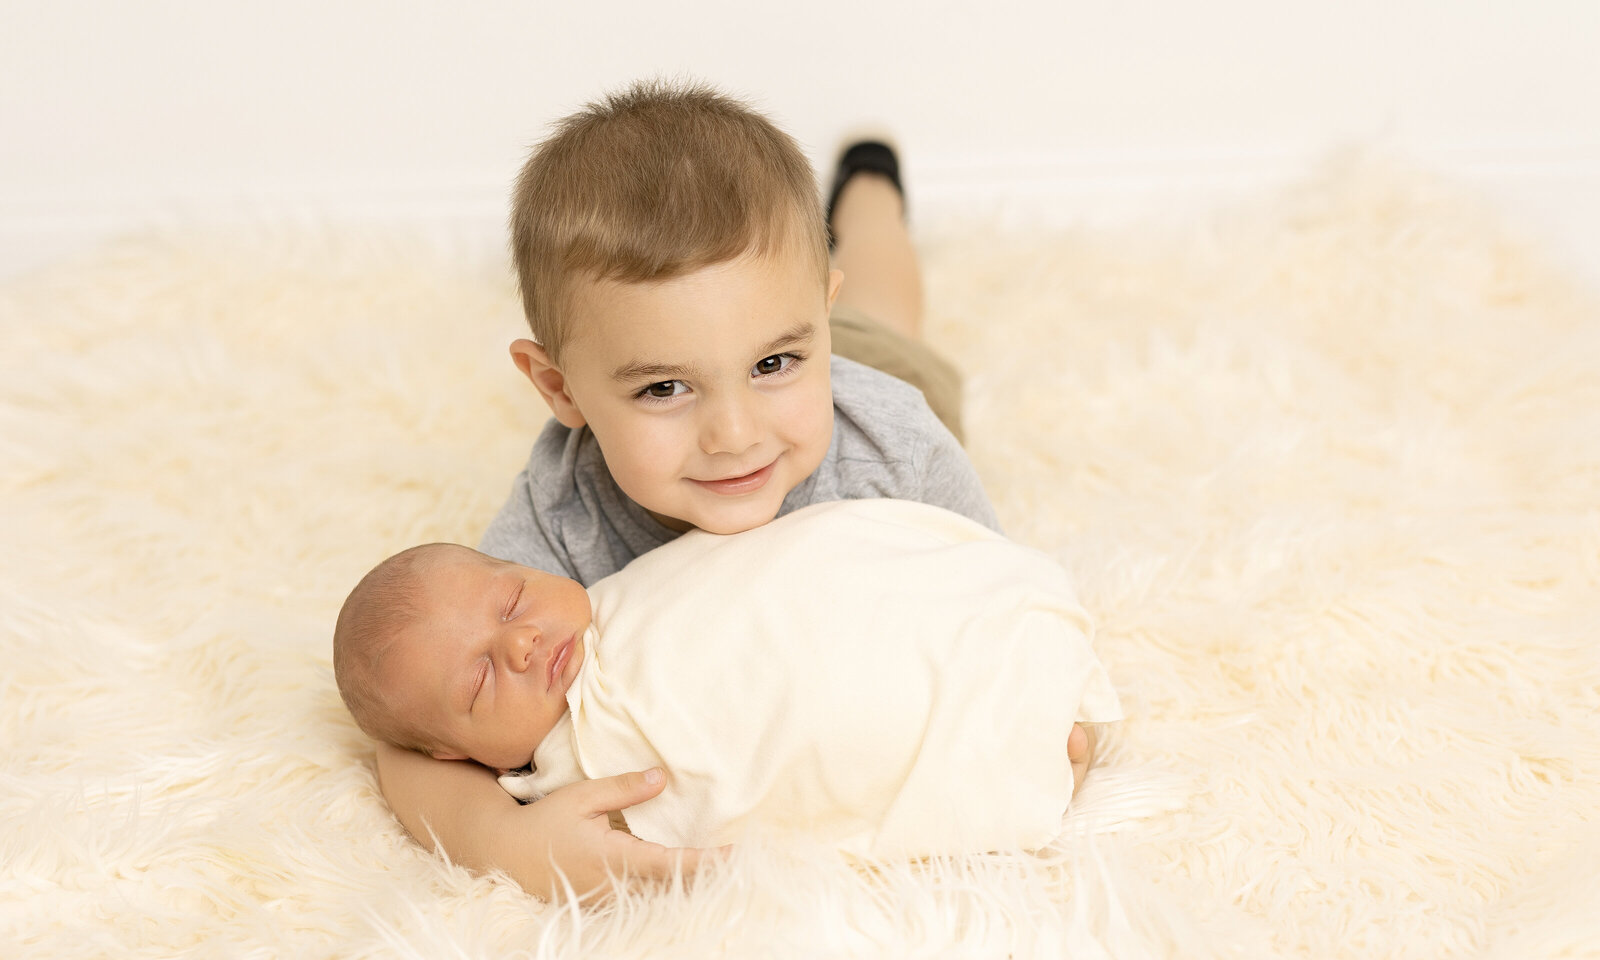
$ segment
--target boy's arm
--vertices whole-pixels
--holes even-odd
[[[377,745],[379,786],[394,812],[413,837],[430,850],[442,848],[453,861],[478,871],[502,870],[533,895],[559,900],[569,892],[583,899],[607,890],[610,876],[669,877],[677,865],[687,874],[697,867],[703,851],[669,848],[640,840],[610,827],[608,813],[642,802],[662,791],[664,778],[651,782],[644,772],[576,783],[557,790],[534,804],[522,805],[504,791],[490,770],[469,761],[442,761],[386,744]]]

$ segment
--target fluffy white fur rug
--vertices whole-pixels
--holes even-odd
[[[1077,575],[1130,718],[1114,731],[1057,848],[1040,857],[987,857],[864,873],[806,850],[746,849],[689,889],[643,889],[592,912],[551,907],[428,855],[403,835],[376,791],[368,746],[344,714],[330,678],[328,631],[344,591],[381,554],[424,538],[476,539],[544,415],[504,354],[520,320],[499,250],[287,225],[224,236],[169,230],[6,285],[0,292],[0,510],[7,546],[0,562],[0,954],[8,956],[481,956],[1550,957],[1600,954],[1600,307],[1458,190],[1427,177],[1358,159],[1191,228],[998,237],[980,229],[927,235],[931,336],[969,371],[970,449],[1011,533],[1060,557]]]

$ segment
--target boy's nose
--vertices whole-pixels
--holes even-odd
[[[730,453],[742,453],[756,443],[759,437],[758,418],[750,403],[743,399],[725,399],[718,403],[709,405],[700,429],[700,443],[703,451],[709,454]]]

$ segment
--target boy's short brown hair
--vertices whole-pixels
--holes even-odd
[[[795,142],[749,106],[700,84],[677,85],[653,81],[637,83],[564,119],[526,162],[514,188],[510,241],[531,333],[555,362],[569,335],[565,308],[575,279],[639,282],[668,279],[751,252],[764,255],[785,247],[814,257],[824,289],[829,271],[826,229],[814,172]]]

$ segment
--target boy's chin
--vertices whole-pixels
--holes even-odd
[[[726,509],[693,512],[690,518],[683,519],[649,510],[652,517],[670,529],[682,532],[694,529],[720,535],[739,533],[766,524],[776,517],[781,505],[781,499],[776,503],[731,505]]]
[[[781,501],[775,504],[749,507],[742,510],[728,510],[709,513],[699,518],[695,526],[707,532],[720,535],[729,535],[746,531],[763,525],[775,518],[781,505]]]

